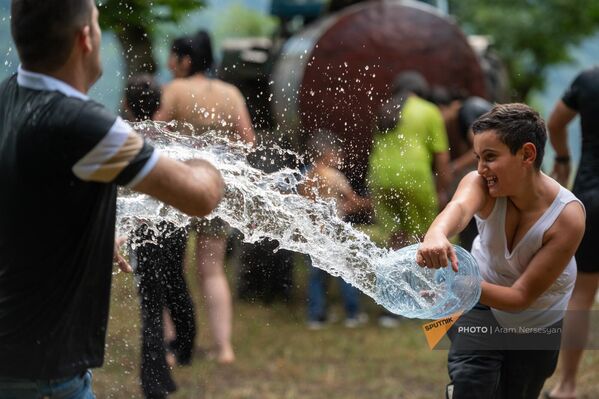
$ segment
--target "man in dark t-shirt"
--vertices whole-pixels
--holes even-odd
[[[96,344],[104,339],[109,296],[101,294],[109,291],[114,239],[116,185],[135,185],[156,163],[158,154],[121,120],[111,115],[100,105],[88,99],[59,80],[20,69],[17,75],[10,78],[0,86],[0,108],[3,124],[2,132],[0,185],[6,189],[0,199],[0,271],[0,359],[12,359],[5,364],[0,360],[0,375],[19,373],[52,377],[76,373],[81,360],[97,367],[101,362],[102,346]],[[46,232],[41,240],[29,241],[32,229]],[[69,351],[54,345],[57,341],[68,343]],[[57,324],[64,325],[60,330],[54,330]]]
[[[596,247],[599,240],[599,65],[582,72],[575,78],[551,113],[548,123],[551,142],[556,154],[554,163],[553,176],[560,184],[567,186],[570,175],[570,157],[567,126],[576,116],[580,115],[582,138],[581,156],[572,191],[584,204],[586,211],[586,227],[583,239],[576,253],[577,268],[578,270],[576,284],[569,303],[569,311],[564,319],[563,349],[560,355],[560,378],[557,385],[548,396],[556,398],[576,397],[576,377],[580,360],[588,339],[589,319],[589,311],[593,305],[599,284],[599,262],[596,255]]]
[[[223,183],[219,172],[207,162],[197,159],[184,164],[160,155],[122,120],[85,95],[100,75],[99,47],[101,34],[98,22],[98,10],[92,0],[13,0],[11,14],[12,33],[22,64],[17,73],[0,84],[0,270],[0,397],[58,397],[66,392],[78,392],[73,398],[91,397],[89,368],[101,366],[103,360],[113,259],[117,186],[122,185],[153,196],[193,216],[204,216],[217,205],[222,195]]]

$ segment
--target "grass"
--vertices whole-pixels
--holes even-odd
[[[233,365],[222,366],[196,355],[191,366],[173,369],[173,375],[180,389],[169,398],[242,399],[305,399],[402,398],[417,399],[442,398],[447,381],[446,364],[446,350],[429,350],[421,329],[421,322],[416,320],[404,320],[397,329],[381,329],[373,322],[356,329],[345,329],[341,323],[333,324],[324,330],[312,331],[305,328],[305,267],[297,265],[295,299],[291,304],[276,304],[269,307],[256,303],[235,302],[234,343],[238,360]],[[140,353],[139,310],[136,289],[132,276],[118,273],[114,279],[105,366],[94,373],[94,388],[98,398],[141,398],[138,378]],[[580,377],[580,398],[599,398],[599,381],[596,377],[596,371],[599,367],[599,351],[587,351],[583,361]],[[193,268],[187,266],[188,278],[197,309],[199,334],[196,341],[200,347],[207,348],[210,344],[199,294],[193,274]],[[368,298],[362,298],[365,307],[373,319],[379,310]],[[342,315],[339,305],[333,304],[333,311]]]

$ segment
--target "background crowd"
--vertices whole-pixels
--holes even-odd
[[[238,233],[218,219],[209,221],[198,216],[188,227],[178,229],[167,223],[159,224],[157,232],[142,224],[129,238],[129,258],[134,268],[141,307],[141,387],[146,398],[162,398],[178,389],[172,370],[196,361],[212,361],[225,367],[237,362],[234,331],[236,299],[269,304],[277,300],[302,304],[304,329],[317,330],[333,326],[339,317],[331,309],[331,302],[341,302],[345,313],[343,328],[354,329],[365,325],[374,316],[381,327],[396,327],[402,321],[367,302],[356,289],[338,278],[339,288],[335,289],[326,273],[311,266],[310,260],[284,251],[271,252],[276,243],[241,244]],[[390,84],[390,99],[378,111],[371,129],[373,137],[365,189],[356,189],[342,170],[347,157],[339,137],[327,130],[306,131],[303,161],[295,164],[306,178],[298,193],[310,198],[334,198],[340,218],[353,221],[380,246],[395,249],[422,240],[431,223],[452,197],[461,178],[477,168],[471,127],[477,118],[491,110],[494,104],[455,87],[432,86],[418,70],[406,70],[396,76]],[[211,38],[207,31],[201,30],[172,40],[167,61],[173,79],[161,86],[152,74],[134,74],[127,80],[121,112],[124,118],[131,121],[178,121],[191,129],[180,134],[199,134],[215,130],[231,139],[255,146],[260,143],[260,136],[248,111],[247,100],[235,86],[217,77]],[[597,145],[595,116],[598,78],[596,68],[590,68],[564,88],[565,93],[548,119],[549,135],[555,155],[552,176],[566,187],[571,177],[571,153],[566,126],[580,113],[582,124],[582,160],[576,176],[573,191],[587,207],[587,232],[578,258],[579,269],[570,309],[577,318],[565,319],[564,340],[578,343],[587,341],[590,320],[588,310],[592,307],[597,289],[597,268],[589,249],[596,240],[597,212]],[[576,382],[582,347],[562,351],[560,379],[554,389],[546,394],[549,398],[570,398],[576,396]],[[198,303],[204,310],[211,343],[197,342]],[[452,241],[470,250],[477,231],[473,222]],[[193,299],[187,279],[190,267],[197,278],[199,297]],[[305,292],[296,292],[298,275],[306,278]],[[150,235],[154,243],[146,243]]]
[[[356,193],[340,169],[345,157],[338,138],[329,131],[313,131],[306,146],[308,162],[301,166],[306,179],[299,192],[308,197],[335,198],[339,217],[366,213],[370,215],[364,228],[382,246],[395,249],[420,241],[433,220],[448,202],[462,177],[476,168],[471,127],[476,119],[492,109],[493,105],[486,100],[453,88],[431,87],[418,71],[405,71],[393,80],[391,100],[381,108],[375,121],[373,147],[369,160],[368,189],[365,197]],[[212,129],[252,145],[256,140],[243,98],[236,88],[208,75],[213,62],[209,35],[201,30],[194,35],[175,39],[168,61],[174,80],[161,90],[152,76],[143,75],[131,77],[126,89],[126,111],[136,120],[175,120],[190,123],[195,134]],[[161,397],[177,388],[168,371],[176,364],[185,365],[191,362],[195,332],[194,314],[182,268],[188,238],[186,231],[172,232],[164,225],[163,239],[148,253],[148,245],[138,248],[134,258],[147,261],[136,261],[142,307],[142,386],[146,397]],[[195,255],[202,298],[207,310],[208,324],[214,346],[207,356],[221,363],[230,363],[236,360],[231,342],[232,297],[224,270],[227,246],[239,246],[229,227],[218,220],[210,222],[198,221],[189,226],[196,240]],[[311,266],[307,257],[306,264],[310,268],[307,291],[307,328],[320,330],[333,320],[327,310],[328,274]],[[340,285],[339,293],[346,313],[345,328],[355,328],[368,321],[369,316],[360,309],[360,292],[338,278]],[[550,121],[551,135],[557,153],[568,153],[564,140],[563,124],[572,119],[573,113],[558,127],[559,113],[565,106],[559,104]],[[566,370],[563,382],[555,389],[570,394],[575,391],[576,365],[581,353],[565,356]],[[288,275],[279,281],[255,281],[256,286],[267,285],[283,293],[280,298],[290,300],[289,284],[293,284]],[[454,241],[469,250],[477,233],[476,225],[473,220]],[[563,170],[570,155],[556,156],[555,173],[563,184],[567,183],[569,169]],[[584,305],[572,304],[576,308],[590,309],[597,285],[589,282]],[[398,317],[382,311],[378,323],[383,327],[397,326]],[[233,252],[228,264],[243,268],[239,252]],[[274,269],[280,266],[273,262],[259,266]],[[243,277],[238,269],[229,275]],[[243,299],[256,299],[260,296],[248,295]],[[154,276],[150,284],[147,276]]]

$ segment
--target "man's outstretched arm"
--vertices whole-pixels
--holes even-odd
[[[222,198],[224,190],[224,182],[220,173],[214,166],[205,160],[195,159],[185,162],[176,161],[161,155],[155,166],[133,189],[139,192],[147,194],[165,203],[170,205],[191,216],[204,216],[210,213],[218,204]]]

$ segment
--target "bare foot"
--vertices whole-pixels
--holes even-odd
[[[216,348],[209,352],[207,357],[211,360],[213,360],[220,364],[230,364],[234,363],[235,359],[235,355],[232,348],[225,349],[219,350]]]
[[[235,359],[235,356],[233,352],[229,353],[231,354],[219,354],[221,355],[217,356],[216,361],[220,364],[230,364],[234,363]]]
[[[575,393],[567,393],[559,392],[554,389],[551,393],[547,392],[546,391],[543,395],[543,399],[576,399],[576,397]]]

